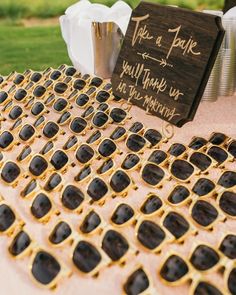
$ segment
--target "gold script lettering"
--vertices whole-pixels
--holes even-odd
[[[168,32],[175,33],[176,33],[173,41],[169,51],[167,55],[167,59],[168,59],[174,48],[181,48],[183,51],[182,55],[189,54],[198,55],[202,54],[199,52],[195,52],[194,49],[198,44],[197,42],[192,39],[192,36],[189,40],[185,40],[178,37],[181,29],[181,26],[178,27],[174,29],[169,29]]]
[[[149,40],[153,39],[153,35],[152,37],[147,29],[147,26],[145,25],[142,27],[140,27],[140,25],[141,21],[145,20],[149,18],[149,14],[146,15],[141,17],[134,17],[133,16],[132,21],[136,22],[136,24],[132,40],[132,46],[134,46],[138,40],[139,45],[140,44],[142,40]]]

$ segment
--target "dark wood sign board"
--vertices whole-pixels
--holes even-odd
[[[223,11],[225,13],[232,8],[236,6],[236,0],[225,0],[225,3]]]
[[[127,100],[131,103],[138,106],[153,115],[157,116],[170,123],[180,127],[189,121],[193,120],[204,91],[224,36],[224,31],[222,26],[220,17],[169,6],[141,2],[141,4],[133,11],[125,38],[118,59],[112,78],[113,90],[114,94]]]

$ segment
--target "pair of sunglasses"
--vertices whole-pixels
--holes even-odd
[[[8,248],[9,253],[13,258],[18,259],[30,254],[30,272],[32,280],[42,287],[52,290],[55,290],[58,284],[64,277],[68,277],[71,275],[71,271],[66,267],[51,253],[41,248],[35,246],[35,244],[27,232],[24,229],[17,232]]]
[[[202,198],[206,199],[211,196],[215,196],[216,192],[216,186],[210,179],[206,178],[199,178],[193,186],[191,190],[186,186],[178,184],[172,189],[168,196],[167,201],[169,205],[174,206],[184,206],[193,203],[191,202],[200,199],[198,198],[204,199]]]

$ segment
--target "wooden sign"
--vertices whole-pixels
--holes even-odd
[[[220,17],[168,6],[161,5],[142,2],[133,12],[114,72],[112,78],[113,91],[115,95],[123,98],[145,110],[149,113],[159,117],[166,121],[179,127],[183,126],[187,122],[193,120],[195,114],[199,104],[223,39],[224,33]]]
[[[236,0],[225,0],[225,3],[223,11],[225,13],[232,8],[236,6]]]

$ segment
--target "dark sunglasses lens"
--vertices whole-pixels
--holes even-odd
[[[46,171],[48,167],[48,163],[43,157],[39,156],[35,156],[31,161],[29,167],[30,172],[35,176],[39,176],[43,174]]]
[[[174,188],[174,189],[171,193],[168,198],[168,201],[173,204],[177,204],[181,203],[187,199],[190,195],[190,194],[189,190],[186,187],[179,185],[178,186]]]
[[[15,256],[15,257],[19,255],[25,251],[29,246],[31,244],[31,240],[29,236],[26,232],[22,231],[20,231],[14,238],[10,245],[8,249],[11,255]]]
[[[45,155],[50,151],[53,149],[54,145],[52,141],[48,141],[50,142],[47,142],[40,152],[40,154]]]
[[[194,205],[192,209],[192,218],[200,225],[204,227],[206,227],[213,223],[216,219],[218,217],[218,213],[214,206],[213,207],[210,203],[200,200],[202,201],[197,201]]]
[[[64,98],[60,98],[56,100],[53,106],[54,110],[56,110],[58,112],[62,112],[68,105],[68,104],[67,100],[63,99]]]
[[[164,178],[165,174],[164,170],[157,166],[157,165],[150,163],[149,163],[145,165],[142,170],[142,179],[148,184],[152,186],[157,186],[162,180]]]
[[[50,79],[54,80],[58,80],[61,75],[61,72],[57,70],[56,70],[52,72],[50,76]]]
[[[69,159],[65,152],[64,152],[60,150],[59,150],[55,152],[52,157],[50,161],[50,162],[55,169],[55,170],[59,170],[63,168],[68,163]]]
[[[64,125],[71,117],[71,113],[67,111],[63,112],[65,113],[62,113],[61,117],[57,120],[57,123],[60,125]]]
[[[61,200],[64,207],[70,210],[74,210],[78,208],[82,203],[83,202],[85,197],[82,191],[77,187],[73,185],[68,185],[63,191]]]
[[[79,182],[85,179],[90,175],[91,175],[92,171],[90,166],[85,166],[85,167],[80,170],[80,171],[74,179],[75,181]]]
[[[77,117],[73,119],[70,126],[71,131],[77,134],[80,134],[81,133],[86,129],[87,125],[87,121],[84,119],[80,117]]]
[[[88,145],[84,144],[80,146],[76,153],[76,157],[79,162],[83,164],[85,164],[89,162],[93,157],[94,155],[94,150]]]
[[[186,147],[184,145],[177,143],[176,144],[172,144],[169,150],[168,151],[169,154],[175,157],[177,157],[181,155],[186,151]]]
[[[72,233],[72,231],[69,225],[65,222],[61,221],[62,222],[59,222],[53,230],[49,237],[49,241],[53,244],[56,245],[60,244],[66,240]]]
[[[37,72],[36,72],[32,74],[30,80],[35,83],[39,82],[41,80],[42,76],[42,74]]]
[[[14,141],[14,137],[13,136],[10,132],[6,131],[4,131],[0,136],[0,147],[1,149],[5,149],[9,147],[12,143]]]
[[[6,231],[12,226],[16,219],[16,217],[14,213],[10,207],[5,204],[1,204],[3,205],[0,205],[0,232],[4,232]]]
[[[100,87],[102,85],[103,81],[102,79],[98,77],[95,77],[91,80],[90,85],[91,86]]]
[[[74,264],[81,272],[85,273],[89,273],[95,269],[98,266],[102,259],[101,255],[99,252],[93,245],[88,242],[84,241],[79,241],[73,253],[73,257],[72,259]]]
[[[45,107],[43,103],[39,102],[36,102],[33,106],[31,110],[32,115],[37,116],[43,111]]]
[[[96,100],[100,103],[108,102],[106,101],[109,99],[110,95],[107,91],[102,91],[104,90],[100,91],[99,91],[96,96]]]
[[[128,154],[123,162],[121,166],[121,168],[125,170],[129,170],[137,166],[140,161],[140,158],[135,154]]]
[[[111,139],[115,141],[123,137],[126,133],[126,129],[123,127],[117,127],[112,133],[110,137]]]
[[[143,204],[140,209],[141,212],[146,215],[149,215],[155,212],[156,212],[162,207],[163,203],[161,199],[158,196],[154,195],[150,195],[147,199]]]
[[[209,140],[209,142],[213,144],[214,145],[219,145],[223,144],[226,140],[227,139],[226,135],[225,135],[221,133],[214,133]]]
[[[171,174],[175,177],[180,180],[185,181],[191,177],[191,176],[194,172],[194,168],[191,164],[186,161],[182,160],[175,160],[171,166]]]
[[[215,146],[214,146],[210,148],[207,153],[209,153],[207,154],[213,158],[213,159],[217,161],[218,164],[221,164],[227,160],[228,156],[227,152],[222,149],[222,148]]]
[[[119,108],[115,108],[110,112],[110,116],[114,122],[115,123],[120,123],[125,120],[125,119],[127,115],[127,113],[123,110]]]
[[[137,238],[142,245],[146,248],[150,250],[153,250],[160,246],[161,244],[164,240],[166,236],[165,232],[155,223],[151,221],[143,221],[140,225],[138,229],[137,236]]]
[[[27,141],[31,139],[35,133],[35,129],[30,125],[28,124],[24,126],[23,127],[20,131],[19,134],[20,139],[23,141]]]
[[[230,259],[236,259],[236,235],[230,234],[225,237],[220,246],[219,249],[222,253]]]
[[[139,268],[139,269],[132,273],[129,277],[124,285],[124,290],[127,295],[137,295],[142,293],[149,288],[150,282],[149,284],[149,280],[146,274],[142,268]]]
[[[160,132],[154,129],[149,129],[145,132],[144,137],[152,146],[153,147],[157,145],[162,139],[162,136]]]
[[[61,82],[56,84],[54,89],[56,93],[61,94],[65,93],[67,91],[68,87],[66,83],[63,83]]]
[[[88,138],[86,142],[87,144],[91,144],[95,142],[100,139],[102,135],[100,131],[98,130],[96,131]]]
[[[7,92],[3,91],[0,91],[0,104],[4,103],[7,99],[8,97],[8,96]]]
[[[110,139],[106,139],[102,141],[99,146],[98,149],[99,154],[103,157],[108,157],[112,156],[115,152],[117,148],[115,143],[111,140]]]
[[[228,152],[235,158],[236,158],[236,141],[232,141],[234,142],[231,142],[228,148]]]
[[[137,122],[133,123],[134,124],[130,127],[129,131],[133,133],[139,133],[144,127],[144,125],[140,122]]]
[[[193,295],[204,295],[202,294],[209,295],[223,295],[216,287],[207,282],[200,282],[195,289]]]
[[[88,118],[93,114],[95,110],[93,106],[89,106],[82,114],[81,117],[84,118]]]
[[[94,211],[91,211],[85,218],[82,223],[80,227],[81,232],[85,234],[88,234],[94,231],[101,223],[101,219],[98,214]]]
[[[46,90],[47,89],[43,86],[37,86],[34,90],[33,95],[39,98],[43,96],[45,94]]]
[[[129,248],[129,245],[127,241],[121,234],[114,230],[108,230],[105,235],[102,241],[102,248],[105,252],[113,261],[117,261],[123,257],[127,252]]]
[[[226,192],[228,191],[224,192],[220,198],[219,203],[219,205],[222,211],[231,216],[234,217],[236,216],[236,193],[232,192]]]
[[[18,74],[15,78],[13,82],[13,83],[17,85],[21,84],[24,80],[25,79],[24,75],[20,74]]]
[[[160,274],[162,278],[168,282],[175,282],[179,280],[186,275],[189,271],[189,269],[187,265],[184,260],[180,257],[176,255],[171,255],[166,261],[161,269]]]
[[[64,150],[68,150],[75,146],[78,142],[78,140],[76,136],[71,136],[68,140],[64,145],[63,148]]]
[[[48,122],[45,126],[43,130],[43,132],[44,136],[45,136],[50,139],[57,135],[57,134],[59,131],[59,127],[56,123],[52,122]]]
[[[9,114],[10,119],[15,120],[19,118],[22,114],[23,112],[22,108],[19,106],[14,106],[11,110]]]
[[[109,159],[103,163],[101,167],[98,168],[97,173],[101,175],[109,171],[114,167],[114,163],[112,159]]]
[[[211,158],[204,154],[199,152],[195,152],[190,156],[190,160],[189,161],[199,169],[203,172],[204,171],[208,169],[211,166],[212,162]]]
[[[22,151],[17,158],[17,160],[21,162],[22,161],[25,159],[31,154],[32,150],[30,146],[25,146],[27,147],[24,147]]]
[[[107,123],[109,118],[108,119],[108,115],[103,112],[100,111],[96,113],[93,118],[93,125],[94,125],[99,128],[101,128]]]
[[[125,172],[121,170],[117,170],[113,175],[110,181],[110,185],[114,192],[119,193],[123,192],[126,188],[128,188],[131,183],[131,179],[129,177]]]
[[[33,261],[31,271],[35,279],[40,283],[44,285],[47,285],[51,283],[57,276],[61,270],[61,267],[57,260],[50,254],[44,251],[39,251],[36,255]]]
[[[45,117],[44,116],[40,116],[34,123],[34,127],[36,128],[43,124],[45,120]]]
[[[65,72],[65,75],[68,76],[74,76],[76,72],[76,69],[73,67],[68,67]]]
[[[134,215],[134,211],[131,206],[130,206],[126,204],[120,204],[117,208],[113,214],[111,218],[112,222],[117,225],[122,225],[129,221]]]
[[[131,150],[133,152],[138,152],[142,150],[145,146],[146,142],[145,138],[137,134],[131,134],[128,138],[126,144],[129,150]]]
[[[85,88],[86,82],[85,81],[81,79],[77,79],[74,83],[73,85],[74,89],[79,90],[83,90],[84,86]]]
[[[164,151],[160,150],[155,150],[157,151],[153,151],[151,155],[149,156],[148,161],[157,165],[159,165],[164,162],[167,158],[167,154]]]
[[[27,95],[27,94],[26,90],[22,89],[18,89],[15,94],[14,97],[17,101],[22,101]]]
[[[21,192],[20,194],[22,197],[26,197],[27,196],[34,191],[37,187],[37,181],[34,179],[32,179],[25,187]]]
[[[235,295],[236,293],[236,288],[235,290],[236,282],[236,268],[234,267],[231,271],[228,278],[227,282],[228,288],[231,293],[231,294]]]
[[[62,177],[57,173],[53,173],[49,178],[44,187],[44,190],[50,192],[57,188],[62,181]]]
[[[98,201],[104,197],[108,192],[108,188],[106,184],[102,179],[98,178],[94,178],[90,184],[89,185],[87,191],[88,195],[94,200],[92,201]]]
[[[190,261],[195,268],[200,271],[205,271],[210,269],[216,265],[219,262],[220,258],[216,251],[213,249],[205,245],[199,245],[194,251],[192,255],[191,256]]]
[[[89,101],[89,96],[86,94],[80,94],[76,100],[76,104],[80,107],[84,107]]]
[[[52,208],[52,204],[50,200],[47,195],[43,194],[45,193],[41,193],[37,195],[33,202],[31,206],[31,212],[33,216],[37,219],[40,219],[44,217],[49,213]]]
[[[218,182],[218,184],[224,187],[225,188],[230,188],[235,186],[236,184],[236,172],[231,171],[227,171],[223,173]]]
[[[195,137],[197,138],[192,138],[194,139],[190,142],[189,147],[194,150],[198,150],[205,146],[207,144],[207,140],[203,138],[199,137]]]
[[[177,239],[181,238],[183,235],[187,233],[190,227],[189,223],[188,223],[184,217],[179,214],[175,212],[170,212],[165,218],[163,224],[166,229]]]
[[[19,176],[21,171],[20,170],[19,166],[13,162],[10,161],[6,163],[2,169],[1,173],[1,177],[6,183],[10,184],[14,182]]]
[[[98,111],[106,112],[109,108],[109,105],[106,103],[103,103],[99,104],[99,106],[97,108]]]
[[[211,180],[204,178],[200,178],[196,183],[192,189],[194,193],[201,197],[207,195],[214,190],[215,186],[215,185]]]

